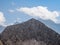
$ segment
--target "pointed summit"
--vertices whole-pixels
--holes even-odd
[[[33,18],[29,20],[28,21],[34,22],[38,21],[38,20]],[[40,22],[41,21],[39,21],[39,22]]]
[[[36,21],[36,19],[32,18],[33,19],[29,19],[32,21]]]
[[[22,44],[26,44],[28,42],[28,45],[32,44],[31,45],[37,45],[38,42],[38,45],[59,45],[60,43],[59,43],[60,39],[59,38],[60,38],[59,36],[60,36],[59,34],[54,31],[54,30],[51,29],[52,29],[46,26],[45,24],[42,23],[43,23],[35,19],[34,19],[33,18],[25,22],[20,24],[16,24],[16,25],[9,26],[2,32],[2,41],[5,43],[5,45],[7,45],[7,43],[6,42],[9,40],[10,40],[10,42],[13,42],[12,45],[15,45],[16,43],[21,43],[22,40]],[[4,40],[7,40],[7,41],[4,41]],[[34,44],[32,42],[35,42]],[[42,44],[42,42],[44,43]],[[26,42],[26,41],[28,41]],[[30,42],[30,41],[32,41]],[[25,42],[24,41],[25,41]],[[40,43],[41,43],[41,44]],[[20,44],[19,45],[20,45]]]
[[[44,25],[46,24],[44,24],[38,20],[33,18],[29,20],[24,23],[27,23],[31,25],[33,24],[36,25],[41,25],[39,26]]]

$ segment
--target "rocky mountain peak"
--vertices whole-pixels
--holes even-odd
[[[29,20],[25,22],[19,24],[13,25],[6,27],[4,31],[3,31],[1,35],[2,39],[1,37],[2,42],[4,42],[4,45],[7,45],[9,43],[11,45],[60,45],[59,40],[60,42],[60,35],[56,32],[50,28],[46,26],[46,25],[41,22],[37,20],[32,18],[32,19]]]

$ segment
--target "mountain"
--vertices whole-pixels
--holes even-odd
[[[55,30],[56,32],[60,33],[60,24],[57,24],[49,20],[49,21],[46,22],[45,20],[45,24],[46,24],[51,28]]]
[[[0,34],[5,28],[5,26],[0,25]]]
[[[46,26],[46,25],[41,22],[37,20],[32,18],[32,19],[29,20],[25,22],[19,24],[8,26],[7,26],[3,32],[1,34],[1,41],[2,41],[4,45],[60,45],[60,35],[56,32],[50,28]]]
[[[60,24],[57,24],[50,20],[43,20],[39,18],[37,20],[41,21],[42,22],[49,27],[54,30],[60,34]]]

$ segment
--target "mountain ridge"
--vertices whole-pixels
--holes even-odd
[[[51,29],[41,22],[37,20],[32,18],[32,19],[29,20],[23,23],[20,24],[12,25],[5,28],[5,30],[3,31],[1,36],[2,37],[1,40],[2,40],[2,42],[4,42],[4,45],[7,45],[7,42],[10,41],[10,42],[12,45],[15,45],[18,42],[20,43],[21,40],[23,44],[22,45],[24,45],[26,43],[26,40],[28,40],[28,43],[29,43],[29,41],[33,41],[34,42],[36,40],[36,42],[35,43],[38,42],[38,45],[40,45],[41,40],[43,42],[43,44],[41,44],[41,45],[59,45],[60,44],[59,41],[60,41],[59,37],[60,38],[60,35],[53,30]],[[14,42],[12,43],[12,42]],[[25,41],[25,42],[24,42]],[[23,43],[24,42],[24,43]],[[32,42],[31,43],[32,43]]]
[[[43,20],[39,18],[37,20],[41,21],[42,22],[50,28],[54,30],[60,34],[60,30],[59,32],[60,28],[60,24],[57,24],[50,20]],[[57,27],[58,27],[58,28],[57,29]]]

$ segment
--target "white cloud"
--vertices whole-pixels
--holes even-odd
[[[21,19],[21,18],[16,18],[14,22],[17,23],[15,22],[20,23],[22,22]]]
[[[51,11],[47,9],[49,8],[41,6],[36,6],[38,7],[27,8],[29,7],[23,7],[16,10],[22,12],[23,12],[31,16],[39,17],[40,18],[44,20],[51,20],[56,23],[60,23],[60,20],[56,18],[60,16],[58,11]]]
[[[20,18],[16,18],[12,23],[7,24],[7,26],[17,24],[22,23],[21,19]]]
[[[0,25],[4,23],[6,21],[4,16],[3,12],[0,12]]]
[[[15,10],[11,10],[13,9],[9,10],[7,10],[11,13],[15,12]]]

